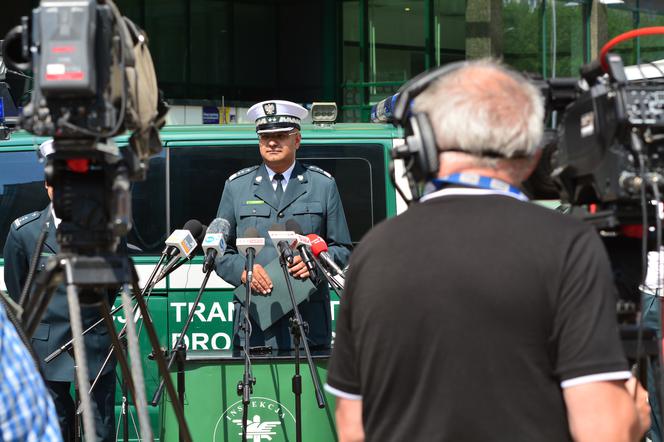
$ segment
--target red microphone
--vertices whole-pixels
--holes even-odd
[[[344,273],[334,261],[334,259],[327,253],[328,247],[326,243],[319,235],[314,234],[310,234],[306,236],[311,240],[311,249],[314,257],[323,263],[327,270],[336,275],[344,276]]]

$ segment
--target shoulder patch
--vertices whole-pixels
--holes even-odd
[[[12,224],[14,229],[18,229],[31,222],[39,218],[42,212],[36,211],[29,214],[28,214],[16,219]]]
[[[259,165],[254,165],[256,166],[249,167],[241,170],[235,173],[228,178],[229,181],[232,181],[237,178],[245,175],[259,168]]]
[[[316,172],[325,176],[330,179],[333,179],[332,175],[326,171],[314,165],[306,165],[305,167],[309,170]]]

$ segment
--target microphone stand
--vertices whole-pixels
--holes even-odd
[[[318,260],[314,260],[316,266],[321,274],[323,274],[329,285],[333,288],[340,298],[343,296],[344,284],[344,280],[339,280],[327,270],[322,266]],[[342,278],[342,276],[336,275]]]
[[[290,319],[290,329],[295,350],[295,373],[292,379],[292,389],[295,397],[296,415],[296,442],[302,442],[301,402],[302,384],[300,372],[300,341],[303,344],[313,383],[317,402],[319,408],[325,408],[325,401],[306,337],[305,328],[305,324],[301,316],[294,294],[288,270],[288,265],[282,252],[279,257],[279,261],[283,271],[288,291],[293,307],[293,314]]]
[[[250,349],[251,326],[249,318],[249,311],[251,300],[251,285],[253,278],[253,270],[255,254],[255,248],[249,247],[246,252],[247,254],[245,266],[246,273],[244,313],[241,327],[244,333],[244,344],[243,348],[244,358],[244,368],[242,380],[238,382],[237,389],[237,394],[242,397],[243,410],[242,419],[242,442],[247,442],[248,410],[250,402],[250,396],[253,391],[253,385],[255,385],[256,381],[251,372]]]
[[[195,299],[192,307],[189,312],[188,318],[183,326],[178,338],[171,351],[167,365],[169,371],[177,358],[178,370],[178,391],[181,401],[184,397],[184,362],[186,359],[186,346],[184,340],[186,333],[193,319],[195,312],[212,272],[213,268],[209,268],[205,274],[204,279]],[[164,380],[162,379],[152,398],[151,405],[156,406],[159,402],[163,393],[164,385]]]
[[[64,352],[68,351],[73,347],[74,337],[44,359],[44,363],[49,363],[54,359]],[[141,296],[144,296],[147,290],[152,289],[153,281],[166,256],[167,255],[162,254],[161,258],[153,270],[148,280],[141,293]],[[93,329],[105,321],[103,317],[82,332],[82,336],[84,336]],[[123,308],[121,305],[109,311],[111,316]],[[123,331],[120,332],[120,338],[123,334]],[[134,311],[136,310],[137,306],[134,306]]]

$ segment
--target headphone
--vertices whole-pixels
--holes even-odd
[[[439,152],[430,120],[426,114],[411,112],[411,105],[415,98],[419,95],[438,79],[468,65],[468,61],[459,61],[419,74],[401,87],[398,93],[398,97],[393,109],[392,120],[393,126],[404,128],[404,144],[393,148],[391,155],[393,160],[402,159],[406,166],[406,174],[409,180],[412,195],[415,200],[419,199],[422,184],[436,177],[439,169]],[[404,196],[395,183],[398,191]]]

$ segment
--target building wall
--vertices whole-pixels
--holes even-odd
[[[603,0],[199,0],[116,0],[123,13],[147,30],[160,84],[170,102],[179,105],[247,107],[254,102],[269,98],[281,98],[303,103],[315,101],[337,101],[342,119],[348,121],[367,120],[370,105],[397,91],[404,81],[425,70],[457,60],[487,56],[497,57],[520,70],[534,72],[543,76],[576,76],[580,66],[592,59],[608,39],[630,29],[664,24],[664,2],[656,0],[626,0],[621,4],[605,5]],[[648,37],[622,44],[616,48],[628,64],[664,58],[664,37]],[[4,35],[37,1],[15,2],[6,7],[0,20],[0,35]],[[10,73],[8,77],[15,96],[20,97],[31,86]]]

